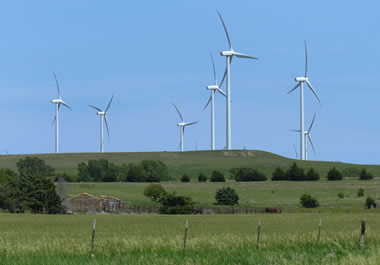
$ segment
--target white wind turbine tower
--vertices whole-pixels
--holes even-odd
[[[320,104],[321,104],[320,100],[316,92],[312,86],[307,75],[307,68],[308,64],[307,55],[307,50],[306,41],[304,41],[305,49],[305,73],[304,77],[297,77],[296,76],[295,81],[299,83],[292,89],[286,94],[288,94],[292,92],[299,87],[300,87],[300,131],[299,129],[300,135],[300,148],[301,160],[305,160],[305,153],[306,155],[305,148],[305,138],[303,134],[304,131],[305,133],[304,124],[304,91],[303,89],[305,81],[307,85],[316,97]]]
[[[316,114],[316,112],[314,115],[311,123],[308,130],[304,131],[304,135],[303,133],[305,144],[305,152],[304,156],[306,161],[307,159],[307,139],[308,139],[312,147],[315,156],[316,154],[315,149],[312,141],[311,134],[311,130],[313,126],[315,120]],[[291,130],[295,132],[300,132],[300,130]]]
[[[59,111],[61,104],[66,107],[72,110],[71,107],[64,102],[61,97],[60,89],[55,72],[53,70],[53,75],[54,75],[58,92],[58,99],[54,99],[50,101],[54,104],[55,104],[55,117],[53,121],[54,124],[54,120],[56,125],[55,128],[56,133],[55,134],[55,153],[59,153]]]
[[[182,153],[184,149],[184,147],[183,149],[184,143],[184,135],[185,127],[191,125],[198,123],[198,121],[189,123],[184,122],[184,120],[179,110],[175,104],[173,102],[173,105],[178,113],[180,117],[181,121],[182,122],[177,123],[177,127],[178,125],[180,128],[180,149]]]
[[[211,101],[211,150],[215,150],[215,124],[214,105],[214,96],[216,91],[217,91],[223,95],[226,96],[226,95],[219,87],[217,82],[215,66],[212,54],[210,53],[213,69],[215,85],[208,85],[206,88],[211,91],[211,95],[204,109],[205,110]]]
[[[104,112],[102,109],[101,109],[92,105],[87,105],[90,107],[96,110],[97,110],[97,115],[99,115],[100,119],[100,152],[103,153],[104,151],[104,142],[103,123],[105,123],[107,131],[108,136],[109,138],[109,129],[107,119],[107,113],[110,106],[112,102],[114,95],[115,94],[113,94],[109,102],[107,107]]]
[[[221,83],[220,87],[221,86],[223,82],[225,77],[227,78],[226,81],[226,91],[227,95],[226,100],[227,100],[226,105],[226,116],[227,114],[226,121],[226,148],[227,150],[231,150],[232,146],[231,139],[231,100],[230,77],[230,66],[232,59],[233,55],[239,58],[258,59],[258,58],[246,55],[247,54],[238,53],[233,50],[229,35],[226,27],[221,15],[220,14],[218,10],[217,11],[218,15],[223,25],[225,31],[229,46],[230,50],[221,52],[221,56],[226,56],[226,70],[223,77]]]

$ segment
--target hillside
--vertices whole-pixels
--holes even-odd
[[[348,168],[358,168],[365,167],[377,177],[380,176],[380,165],[359,165],[334,162],[310,161],[300,161],[284,157],[268,152],[252,150],[238,150],[226,151],[220,150],[218,151],[205,151],[175,152],[141,152],[119,153],[74,153],[52,154],[37,154],[28,156],[36,156],[44,160],[58,171],[75,174],[78,163],[82,162],[86,162],[91,159],[106,159],[114,163],[119,165],[123,163],[135,163],[145,159],[158,160],[162,160],[169,168],[170,173],[173,178],[177,179],[185,172],[194,178],[201,172],[209,175],[213,169],[221,170],[223,173],[228,174],[229,169],[235,167],[253,167],[262,170],[269,177],[276,166],[286,167],[295,160],[301,166],[306,168],[313,167],[321,174],[321,177],[325,176],[328,170],[334,166],[341,170]],[[16,162],[28,155],[2,155],[0,158],[0,168],[7,168],[16,169]]]

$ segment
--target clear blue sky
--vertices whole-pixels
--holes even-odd
[[[111,152],[178,150],[179,130],[176,124],[179,120],[171,102],[176,102],[186,121],[200,121],[185,130],[185,150],[194,150],[197,140],[199,149],[210,149],[210,110],[202,111],[209,95],[204,86],[212,83],[212,72],[209,51],[214,54],[217,70],[220,77],[225,67],[225,60],[218,52],[229,47],[223,29],[215,10],[219,9],[227,25],[235,50],[259,57],[258,61],[235,59],[232,64],[232,144],[235,149],[247,148],[268,151],[294,158],[293,144],[299,148],[299,137],[289,129],[299,129],[299,92],[285,95],[295,84],[294,77],[302,75],[304,70],[303,39],[307,40],[309,52],[309,77],[322,101],[321,107],[309,91],[305,89],[305,123],[307,127],[316,111],[317,115],[312,134],[318,157],[309,152],[309,159],[376,164],[380,164],[380,86],[380,22],[379,1],[127,1],[14,1],[2,2],[0,9],[0,103],[1,107],[0,152],[5,148],[12,154],[54,152],[54,126],[50,126],[54,116],[54,105],[49,102],[57,94],[51,69],[55,69],[61,86],[63,99],[72,106],[73,112],[63,108],[60,113],[61,133],[60,148],[62,152],[97,152],[99,148],[99,118],[86,104],[105,107],[113,91],[116,95],[109,112],[110,142],[106,141],[105,150]],[[225,145],[225,99],[216,95],[216,147],[221,150]]]

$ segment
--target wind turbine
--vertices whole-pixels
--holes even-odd
[[[300,135],[300,146],[301,160],[305,160],[306,159],[305,154],[306,154],[305,149],[305,139],[303,133],[305,131],[304,124],[304,92],[303,87],[304,89],[304,83],[306,83],[321,105],[321,102],[316,92],[312,86],[307,75],[308,60],[307,59],[307,50],[306,41],[304,41],[305,49],[305,75],[302,77],[296,77],[295,80],[298,84],[286,94],[289,94],[299,87],[300,87],[300,131],[299,129]]]
[[[314,115],[311,123],[308,130],[304,131],[303,136],[305,143],[305,152],[304,156],[306,161],[307,159],[307,137],[312,147],[315,156],[316,154],[315,149],[312,141],[311,134],[311,130],[313,126],[315,120],[316,114],[316,112]],[[299,130],[293,130],[291,131],[300,132],[300,130]],[[296,152],[296,149],[295,150]]]
[[[55,140],[55,153],[59,153],[59,111],[61,104],[66,107],[72,110],[71,107],[64,102],[61,97],[60,89],[55,72],[53,70],[53,75],[54,75],[58,92],[58,99],[54,99],[50,101],[54,104],[55,104],[55,117],[53,121],[54,124],[54,120],[56,125],[55,131],[56,129]]]
[[[184,135],[185,127],[191,125],[198,123],[198,121],[189,123],[184,122],[184,120],[179,110],[175,104],[173,102],[173,105],[178,113],[180,117],[181,121],[182,122],[177,123],[177,127],[178,125],[180,128],[180,149],[182,153],[183,151]]]
[[[214,96],[216,91],[217,91],[223,95],[226,96],[226,95],[219,87],[217,82],[215,66],[212,54],[210,53],[211,60],[212,62],[214,77],[215,84],[206,86],[207,89],[211,91],[211,95],[206,105],[203,110],[205,110],[211,101],[211,150],[215,150],[215,124],[214,105]]]
[[[96,110],[97,110],[97,115],[99,115],[100,119],[100,152],[103,153],[104,151],[104,144],[103,127],[103,123],[105,123],[107,131],[108,137],[109,139],[109,129],[107,119],[107,113],[110,106],[112,102],[114,95],[113,93],[112,96],[109,102],[107,107],[106,107],[105,111],[97,107],[92,105],[87,105],[90,107]]]
[[[223,82],[225,77],[226,77],[226,94],[227,92],[226,103],[227,107],[226,108],[226,148],[227,150],[231,150],[232,143],[231,142],[231,105],[230,72],[230,66],[233,56],[240,58],[255,59],[259,59],[255,57],[254,57],[244,54],[236,52],[233,50],[230,38],[226,27],[221,15],[217,9],[217,11],[218,15],[223,25],[225,31],[229,46],[230,50],[220,52],[221,56],[226,56],[226,69],[220,85],[221,86]]]

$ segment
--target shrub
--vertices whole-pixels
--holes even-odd
[[[303,207],[306,208],[315,208],[319,207],[319,204],[316,198],[313,198],[311,195],[307,194],[303,194],[300,198],[300,202]]]
[[[186,173],[182,175],[184,176],[181,177],[181,182],[190,182],[190,178],[189,177]]]
[[[353,167],[351,168],[347,168],[342,171],[343,178],[344,177],[359,177],[360,171],[360,169]]]
[[[307,172],[305,178],[306,181],[315,181],[320,179],[319,174],[314,170],[315,169],[311,167]]]
[[[288,180],[286,174],[283,169],[279,166],[278,165],[274,171],[273,170],[272,177],[272,181],[275,181]]]
[[[247,168],[235,168],[229,171],[233,174],[232,177],[237,181],[266,181],[267,179],[265,175],[261,171],[260,173],[257,169]]]
[[[225,182],[225,178],[223,174],[224,173],[219,172],[221,171],[213,170],[212,175],[211,173],[210,181],[213,182]]]
[[[369,180],[373,179],[373,175],[364,168],[363,167],[359,175],[359,179],[362,180]]]
[[[36,157],[30,157],[28,156],[24,158],[26,159],[20,159],[16,164],[18,171],[20,175],[26,175],[30,176],[32,175],[38,177],[47,177],[52,175],[55,169],[48,165],[46,165],[45,161]]]
[[[200,173],[198,177],[198,181],[201,182],[206,182],[207,180],[207,176],[202,173]]]
[[[328,171],[327,178],[330,181],[334,181],[341,180],[343,179],[343,175],[342,174],[339,170],[334,167],[332,168]]]
[[[371,205],[375,203],[375,199],[371,198],[372,197],[367,197],[365,204],[365,207],[369,209],[370,209]]]
[[[359,188],[357,192],[357,196],[359,197],[363,197],[364,195],[364,189],[363,188]]]
[[[305,180],[305,176],[304,169],[297,166],[296,162],[294,162],[288,169],[286,172],[286,177],[288,180],[295,181],[301,181]]]
[[[158,211],[162,214],[192,214],[194,211],[194,204],[191,199],[190,197],[178,196],[177,196],[174,191],[173,193],[167,193],[163,194],[159,200],[161,206]]]
[[[145,182],[147,178],[146,174],[142,166],[138,164],[129,163],[128,165],[124,164],[120,167],[120,170],[124,172],[125,171],[126,172],[125,181],[128,182]]]
[[[169,172],[167,167],[162,161],[158,160],[144,160],[140,163],[144,170],[147,178],[146,179],[147,182],[157,182],[166,180],[170,180],[170,177]]]
[[[0,185],[2,184],[6,184],[10,181],[9,180],[17,176],[17,173],[10,169],[4,168],[5,169],[0,169]]]
[[[345,196],[343,192],[339,192],[338,195],[339,198],[343,199]]]
[[[216,198],[216,204],[221,205],[233,205],[238,204],[239,197],[234,189],[229,187],[222,187],[216,191],[215,200]]]
[[[144,190],[144,195],[149,198],[153,201],[157,201],[164,193],[165,195],[165,189],[159,184],[149,184]]]

